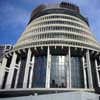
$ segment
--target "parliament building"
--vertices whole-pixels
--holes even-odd
[[[6,53],[3,57],[2,63],[0,67],[0,92],[4,92],[8,91],[8,94],[13,91],[26,91],[25,94],[30,91],[32,92],[29,94],[36,93],[41,94],[41,93],[74,92],[78,92],[82,91],[86,92],[95,93],[95,88],[99,88],[100,86],[100,45],[94,36],[90,29],[89,23],[87,18],[82,15],[78,6],[74,4],[65,2],[60,3],[48,5],[41,5],[36,8],[33,10],[29,21],[26,27],[26,28],[18,40],[13,49]]]

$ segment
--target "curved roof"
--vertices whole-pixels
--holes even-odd
[[[51,12],[52,13],[57,13],[57,10],[54,9],[56,9],[58,9],[58,12],[60,12],[62,8],[62,10],[66,10],[65,13],[66,14],[70,14],[71,13],[75,15],[83,20],[88,24],[87,18],[83,17],[80,13],[80,11],[79,7],[74,4],[63,2],[62,2],[58,4],[47,5],[49,6],[42,4],[40,5],[32,11],[31,17],[29,23],[36,18],[42,16],[46,14],[49,14],[50,12],[50,9],[53,9],[56,11],[52,11]],[[49,13],[48,11],[49,8]],[[62,13],[62,12],[61,11],[61,13]]]

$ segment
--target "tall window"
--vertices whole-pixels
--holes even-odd
[[[70,68],[69,70],[68,56],[52,56],[51,59],[51,69],[50,82],[50,86],[53,88],[67,88],[67,83],[70,77],[69,74]],[[81,62],[81,58],[79,57],[71,57],[71,82],[72,88],[82,88],[83,86],[83,81],[82,83],[83,77]]]
[[[46,75],[46,69],[47,61],[47,57],[45,56],[37,56],[39,57],[35,57],[34,70],[33,76],[32,87],[45,87]]]
[[[2,89],[6,88],[5,87],[8,75],[8,72],[5,72],[4,78],[2,86]]]
[[[22,88],[23,87],[23,83],[25,70],[26,61],[26,57],[22,57],[21,60],[20,70],[18,78],[17,88]]]
[[[51,59],[51,76],[50,83],[51,87],[57,87],[62,88],[60,87],[65,87],[66,83],[65,85],[66,81],[65,68],[64,63],[65,65],[65,56],[52,56]]]
[[[71,82],[72,88],[79,88],[83,87],[83,82],[82,84],[83,76],[81,63],[81,58],[79,57],[71,57]]]

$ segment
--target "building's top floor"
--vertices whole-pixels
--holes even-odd
[[[46,5],[42,4],[40,5],[32,11],[31,17],[29,23],[36,18],[42,16],[46,14],[54,13],[58,13],[69,14],[77,17],[84,21],[89,25],[87,18],[85,18],[85,17],[81,15],[80,10],[78,6],[74,4],[65,2],[60,2],[62,3],[50,4]]]

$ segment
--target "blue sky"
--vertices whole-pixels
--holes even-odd
[[[54,3],[62,1],[62,0],[0,0],[0,44],[15,44],[17,40],[20,36],[24,30],[27,25],[28,21],[29,21],[30,15],[33,9],[38,5],[43,3],[46,4],[50,3]],[[64,1],[72,2],[72,3],[76,4],[80,7],[81,11],[81,12],[84,16],[88,17],[91,29],[91,30],[99,42],[100,42],[100,0],[63,0]]]

